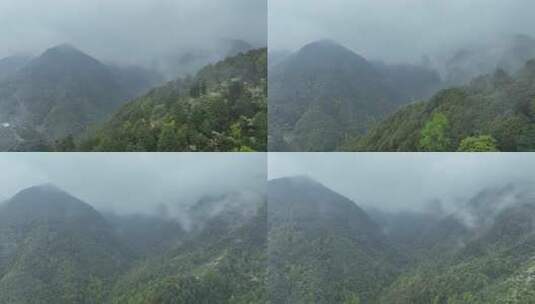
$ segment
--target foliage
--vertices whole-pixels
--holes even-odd
[[[469,137],[462,140],[458,148],[458,152],[497,152],[499,151],[496,146],[496,140],[488,135],[484,135],[476,137]]]
[[[105,124],[80,140],[76,150],[83,151],[263,151],[267,149],[267,116],[266,49],[258,49],[229,58],[214,65],[210,65],[201,70],[196,77],[176,80],[153,90],[146,95],[126,104]]]
[[[524,68],[512,77],[499,70],[494,74],[480,77],[475,79],[468,86],[447,89],[438,93],[427,102],[422,102],[404,107],[376,126],[366,135],[358,139],[347,142],[344,146],[345,150],[358,151],[419,151],[426,147],[420,147],[420,135],[428,122],[435,113],[441,113],[448,119],[450,144],[445,151],[457,151],[462,140],[477,134],[487,135],[495,139],[497,149],[505,152],[528,151],[535,150],[535,113],[533,107],[535,96],[535,61],[529,61]],[[444,151],[442,146],[431,147],[433,151]]]
[[[219,200],[213,201],[208,210],[197,210],[198,225],[187,231],[181,229],[179,224],[158,217],[145,219],[119,216],[105,217],[88,205],[62,192],[56,191],[51,192],[43,188],[29,188],[0,206],[0,303],[21,304],[62,303],[99,304],[113,303],[144,304],[148,303],[169,304],[178,303],[265,304],[267,300],[264,286],[265,272],[266,222],[266,204],[247,200],[238,206],[218,206]],[[214,208],[221,208],[220,212],[214,215]]]
[[[0,122],[10,122],[14,139],[5,144],[5,135],[0,133],[0,150],[33,151],[45,151],[54,150],[54,142],[70,135],[77,136],[86,131],[89,126],[103,122],[126,101],[144,92],[161,81],[160,77],[155,73],[141,69],[127,69],[104,64],[71,46],[61,45],[49,49],[40,56],[31,60],[24,60],[23,64],[8,77],[0,79]],[[62,151],[71,146],[64,146],[62,142],[56,149]],[[31,133],[24,132],[31,129]]]
[[[332,151],[340,149],[340,145],[349,138],[363,134],[372,126],[402,105],[426,97],[439,86],[440,80],[437,74],[422,67],[406,65],[388,65],[369,61],[350,50],[331,41],[318,41],[305,46],[294,54],[270,69],[269,76],[269,151]]]
[[[425,125],[421,132],[421,138],[420,136],[419,146],[422,151],[447,151],[450,145],[450,140],[448,135],[449,129],[449,124],[446,116],[440,113],[435,113],[431,118]]]

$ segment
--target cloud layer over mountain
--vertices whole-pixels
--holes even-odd
[[[272,0],[269,4],[269,45],[274,49],[296,49],[309,42],[327,37],[346,45],[367,58],[380,59],[391,61],[417,61],[425,54],[433,55],[453,49],[468,42],[479,42],[502,35],[524,34],[535,35],[535,20],[530,15],[535,9],[535,2],[528,0],[513,0],[509,1],[491,0],[475,0],[471,1],[459,0],[446,1],[438,0],[335,0],[331,1],[311,0]]]
[[[63,43],[73,44],[96,57],[126,63],[148,63],[156,57],[166,56],[178,50],[202,48],[210,47],[220,39],[241,39],[257,45],[265,45],[267,37],[267,5],[265,0],[194,0],[110,0],[57,0],[43,1],[21,0],[5,0],[0,3],[0,58],[17,53],[38,53],[51,46]]]
[[[218,195],[234,191],[253,191],[264,194],[266,181],[265,154],[243,154],[239,153],[227,154],[182,153],[164,154],[153,153],[119,154],[82,153],[62,154],[43,154],[39,153],[23,154],[16,153],[6,154],[0,156],[0,167],[2,171],[0,178],[1,189],[0,197],[10,197],[22,189],[39,184],[51,183],[91,204],[97,209],[122,213],[153,212],[160,203],[171,204],[191,203],[204,195]]]

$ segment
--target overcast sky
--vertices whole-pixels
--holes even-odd
[[[519,33],[535,35],[535,19],[533,15],[535,8],[535,1],[528,0],[355,0],[269,0],[269,45],[271,49],[295,49],[311,41],[326,38],[336,40],[364,56],[371,59],[382,59],[388,61],[412,61],[419,60],[423,54],[433,54],[469,41],[473,42],[491,38],[497,35],[507,35]]]
[[[0,197],[8,198],[22,189],[35,185],[46,183],[52,183],[89,203],[98,209],[123,213],[151,212],[157,205],[178,199],[188,203],[193,199],[206,194],[221,194],[231,191],[256,191],[264,193],[266,176],[266,156],[262,153],[122,153],[70,153],[64,154],[48,153],[2,153],[0,157]]]
[[[268,160],[269,165],[268,174],[270,179],[287,176],[306,175],[353,200],[361,206],[367,205],[389,210],[410,209],[419,209],[431,200],[440,199],[447,206],[470,198],[484,188],[505,186],[509,183],[535,184],[535,155],[518,153],[493,154],[433,153],[270,153]]]
[[[252,43],[265,45],[267,38],[267,8],[266,0],[48,0],[44,1],[28,0],[1,0],[0,5],[0,57],[21,52],[38,53],[51,46],[63,43],[72,44],[98,58],[105,60],[115,59],[123,61],[148,60],[152,57],[181,48],[202,47],[209,45],[220,39],[242,39]]]

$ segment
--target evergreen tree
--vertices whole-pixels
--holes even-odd
[[[448,134],[450,126],[447,118],[444,114],[440,113],[435,113],[429,121],[425,125],[421,132],[419,144],[420,150],[425,151],[436,152],[449,151],[451,147],[451,141]]]

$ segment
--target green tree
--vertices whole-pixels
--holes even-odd
[[[499,151],[496,145],[496,140],[492,136],[488,135],[483,135],[476,137],[468,137],[462,140],[458,148],[458,152],[497,152]]]
[[[174,120],[172,123],[168,123],[163,125],[158,141],[158,151],[167,152],[171,152],[176,150],[177,142],[177,133],[176,135]]]
[[[450,126],[447,118],[444,114],[440,113],[435,113],[429,121],[425,125],[421,132],[419,144],[420,150],[432,152],[434,151],[438,152],[447,151],[451,148],[451,141],[448,134]]]

